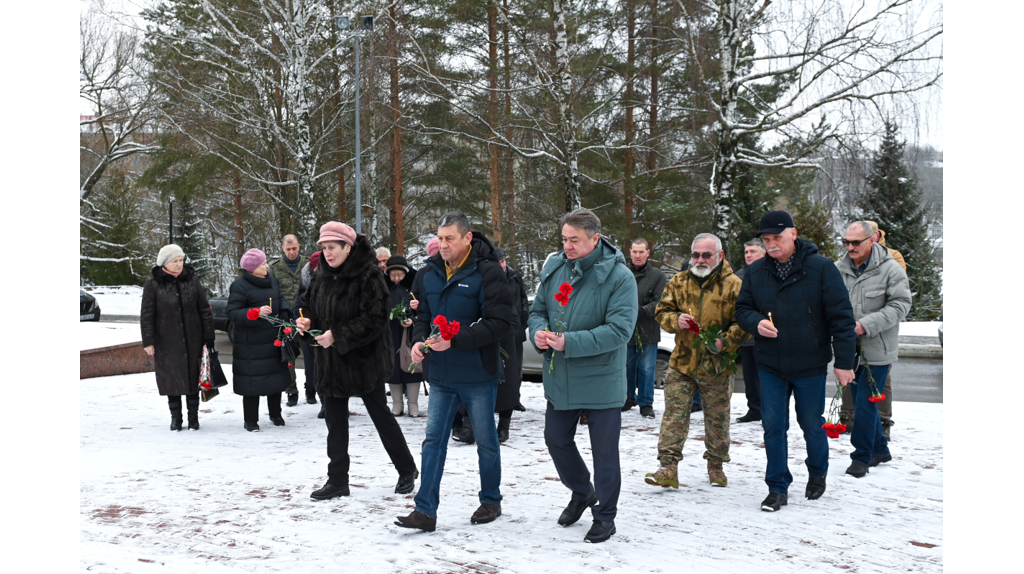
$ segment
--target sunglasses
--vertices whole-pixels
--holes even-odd
[[[849,241],[851,240],[842,239],[841,241],[844,246],[849,246],[851,245],[855,247],[859,246],[862,243],[866,241],[871,238],[864,238],[866,239],[857,240]]]
[[[705,252],[701,253],[697,252],[692,252],[691,256],[694,261],[701,259],[710,260],[716,255],[716,253],[710,252]]]

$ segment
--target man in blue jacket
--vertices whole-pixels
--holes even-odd
[[[425,436],[422,447],[421,486],[415,498],[415,509],[410,515],[398,518],[395,524],[402,527],[435,531],[440,486],[447,450],[447,441],[459,403],[465,403],[475,434],[478,452],[481,487],[479,494],[480,505],[470,518],[473,524],[489,523],[501,515],[500,481],[501,477],[500,448],[493,416],[500,373],[499,341],[511,329],[513,309],[506,276],[495,254],[495,248],[483,234],[472,232],[468,218],[460,212],[448,212],[438,222],[439,253],[429,259],[425,271],[413,336],[412,359],[421,363],[425,352],[431,353],[429,376],[431,392]],[[456,336],[446,341],[439,335],[430,336],[435,318],[443,316],[449,322],[457,321],[461,326]]]
[[[547,406],[545,421],[545,440],[561,482],[572,491],[572,499],[557,521],[567,527],[578,521],[586,509],[592,507],[593,523],[584,540],[591,543],[603,542],[616,532],[614,522],[621,482],[618,448],[622,408],[626,398],[626,348],[633,331],[638,311],[637,283],[621,252],[600,235],[600,221],[591,210],[578,209],[562,217],[559,226],[562,235],[563,251],[549,258],[541,273],[541,281],[529,317],[530,339],[539,352],[545,352],[544,387]],[[594,463],[594,483],[574,440],[577,420],[586,413]]]
[[[798,422],[803,432],[807,449],[806,463],[809,476],[805,494],[808,499],[817,499],[825,492],[828,464],[828,440],[823,427],[827,367],[835,352],[834,371],[838,382],[844,386],[852,381],[856,341],[854,316],[845,284],[834,263],[818,254],[815,244],[797,238],[797,231],[790,215],[783,211],[773,211],[760,218],[760,231],[768,256],[749,265],[735,308],[737,320],[741,327],[754,336],[756,361],[761,383],[762,418],[767,464],[765,481],[770,492],[760,507],[765,511],[777,511],[787,503],[788,489],[793,479],[788,467],[789,394],[794,396]]]

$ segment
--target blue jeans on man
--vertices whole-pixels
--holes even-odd
[[[849,385],[855,406],[854,421],[851,432],[851,443],[855,450],[851,455],[851,459],[862,464],[866,467],[870,465],[872,457],[883,457],[889,454],[888,442],[884,435],[884,430],[878,410],[878,404],[868,400],[871,395],[867,374],[869,368],[879,392],[881,393],[891,365],[880,365],[859,368],[856,374],[856,384]]]
[[[414,501],[416,510],[431,518],[436,518],[441,480],[447,453],[448,439],[456,413],[461,403],[465,404],[473,428],[477,449],[481,488],[479,498],[481,504],[500,504],[502,497],[499,489],[501,477],[500,449],[494,417],[494,410],[497,392],[497,380],[493,383],[443,384],[432,384],[425,437],[422,447],[421,484]]]
[[[759,374],[761,385],[761,409],[767,465],[765,479],[770,491],[788,496],[788,487],[794,481],[788,465],[789,396],[794,396],[798,424],[802,429],[807,451],[806,465],[810,477],[823,477],[827,475],[829,450],[826,433],[822,426],[825,422],[823,416],[826,388],[826,374],[792,379],[788,379],[760,370]]]
[[[638,406],[653,405],[657,352],[657,344],[652,343],[639,346],[633,344],[627,345],[627,363],[626,367],[627,381],[627,397],[630,402]]]

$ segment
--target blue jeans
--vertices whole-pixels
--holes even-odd
[[[657,351],[657,343],[642,345],[642,351],[635,345],[627,345],[627,364],[626,368],[627,380],[627,398],[640,406],[653,404]]]
[[[472,425],[477,448],[481,487],[479,498],[481,504],[500,504],[502,498],[499,487],[501,479],[500,449],[494,417],[494,411],[498,382],[488,383],[432,385],[428,411],[428,418],[422,450],[421,470],[422,474],[420,487],[415,498],[415,510],[435,519],[439,501],[440,484],[445,464],[448,442],[454,418],[460,403],[465,405]]]
[[[807,453],[806,465],[810,477],[823,477],[827,475],[829,450],[826,433],[822,426],[825,422],[823,416],[826,388],[826,374],[794,379],[786,379],[759,369],[761,387],[761,409],[767,465],[765,480],[771,492],[788,495],[788,487],[794,480],[788,468],[788,449],[787,434],[789,427],[789,398],[791,393],[794,397],[798,423],[803,432]]]
[[[851,459],[868,467],[873,456],[885,457],[889,452],[878,409],[878,404],[868,401],[871,393],[867,377],[867,368],[861,367],[857,373],[856,384],[849,385],[855,406],[854,421],[851,431],[851,442],[855,450],[851,455]],[[879,392],[883,390],[886,378],[891,365],[869,366]]]

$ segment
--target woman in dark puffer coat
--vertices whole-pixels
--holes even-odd
[[[259,431],[258,419],[259,397],[265,395],[271,421],[277,426],[286,425],[281,413],[281,394],[291,383],[287,360],[282,360],[282,349],[274,344],[278,337],[278,328],[263,319],[250,320],[247,315],[250,309],[259,309],[260,315],[272,315],[288,321],[291,317],[290,305],[281,296],[277,280],[267,274],[268,268],[265,255],[260,249],[251,249],[243,255],[240,264],[245,273],[232,283],[226,309],[228,318],[234,326],[233,357],[232,369],[234,393],[243,396],[243,408],[244,428],[250,432]]]
[[[189,429],[198,431],[199,379],[203,346],[214,349],[214,331],[212,314],[206,295],[193,268],[184,264],[184,254],[179,246],[171,244],[161,248],[151,277],[145,280],[140,315],[140,324],[144,349],[154,360],[156,378],[159,394],[167,396],[171,415],[171,431],[182,430],[182,413],[181,394],[186,396]]]
[[[417,272],[411,269],[404,257],[400,255],[395,255],[388,259],[386,271],[389,277],[389,285],[390,293],[389,308],[393,309],[401,303],[408,309],[407,319],[403,322],[393,318],[389,321],[395,360],[395,368],[388,382],[392,398],[392,415],[399,416],[403,414],[402,394],[405,393],[408,398],[408,413],[411,418],[425,416],[419,411],[418,400],[421,383],[424,379],[422,374],[408,371],[408,363],[403,365],[400,350],[403,338],[406,334],[411,340],[413,320],[415,312],[411,307],[412,295],[410,290]]]
[[[374,252],[365,236],[356,234],[348,225],[332,221],[321,226],[319,244],[322,248],[321,261],[303,297],[301,307],[305,316],[296,322],[300,329],[323,331],[316,339],[315,356],[316,388],[324,403],[327,427],[328,480],[321,488],[311,493],[311,498],[320,500],[349,495],[348,404],[349,397],[360,397],[399,475],[395,493],[404,494],[412,491],[418,472],[401,429],[387,406],[384,384],[391,377],[395,364],[389,324],[389,294],[385,278],[377,263]]]

